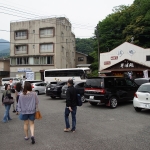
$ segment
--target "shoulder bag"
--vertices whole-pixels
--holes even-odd
[[[6,90],[6,94],[3,99],[3,104],[5,104],[9,105],[14,103],[13,97],[11,98],[10,99],[7,95],[7,91]]]

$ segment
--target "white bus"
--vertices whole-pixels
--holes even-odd
[[[69,79],[73,79],[74,81],[78,81],[83,80],[87,78],[87,74],[89,73],[90,69],[91,68],[69,68],[65,69],[49,69],[44,71],[44,81],[47,83],[49,83],[53,81],[67,81]]]

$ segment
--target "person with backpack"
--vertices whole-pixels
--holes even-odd
[[[2,99],[2,105],[6,106],[5,107],[5,111],[3,119],[3,121],[1,122],[5,123],[13,119],[10,118],[9,110],[10,112],[11,104],[4,104],[4,99],[6,96],[10,99],[14,99],[11,97],[11,89],[10,84],[5,84],[5,91],[3,92]]]
[[[16,115],[18,115],[18,111],[17,107],[18,105],[18,101],[19,97],[22,92],[23,88],[22,89],[22,84],[21,83],[17,83],[16,86],[15,94],[16,98]]]
[[[65,127],[64,132],[68,132],[70,131],[75,132],[76,128],[76,120],[77,104],[77,91],[74,87],[73,84],[73,80],[71,79],[69,79],[67,83],[68,87],[66,94],[66,102],[65,115],[65,119],[66,129]],[[72,127],[70,130],[69,115],[71,111],[72,119]]]

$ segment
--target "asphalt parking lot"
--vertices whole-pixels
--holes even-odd
[[[92,106],[88,103],[84,103],[82,107],[78,107],[77,114],[77,129],[75,133],[64,133],[63,130],[65,126],[64,121],[64,116],[65,100],[57,99],[54,100],[47,96],[43,95],[39,95],[40,102],[39,106],[43,117],[42,120],[35,120],[35,134],[36,144],[34,145],[30,144],[30,141],[24,141],[23,122],[19,120],[17,115],[14,113],[12,113],[12,109],[11,107],[10,115],[13,120],[8,123],[4,123],[0,122],[0,150],[50,150],[112,150],[148,150],[150,145],[150,110],[145,110],[139,113],[135,112],[131,102],[121,104],[115,109],[111,109],[102,105],[96,106]],[[4,107],[0,104],[0,117],[2,121],[4,111]],[[0,92],[0,98],[2,95]]]

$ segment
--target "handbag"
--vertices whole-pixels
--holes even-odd
[[[5,104],[9,105],[14,103],[13,97],[9,98],[7,95],[7,90],[6,93],[3,99],[3,104]]]
[[[35,119],[41,119],[42,117],[40,111],[39,110],[35,112]]]

